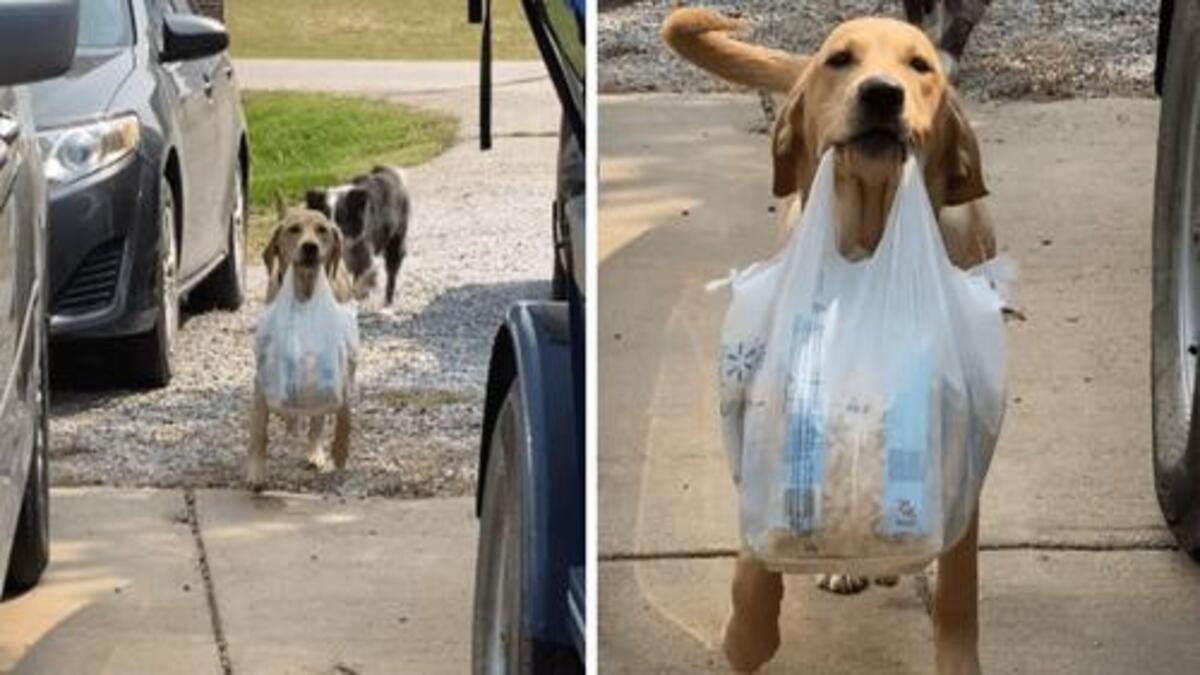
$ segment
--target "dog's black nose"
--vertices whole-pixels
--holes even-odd
[[[860,84],[858,91],[859,104],[871,113],[883,117],[893,117],[899,114],[903,107],[905,95],[904,90],[900,84],[889,77],[883,76],[876,76],[868,79]]]
[[[303,260],[311,262],[314,261],[319,257],[319,248],[317,244],[313,242],[303,242],[300,247],[300,252]]]

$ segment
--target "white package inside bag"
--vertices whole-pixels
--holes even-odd
[[[925,189],[919,163],[910,153],[878,247],[870,258],[850,263],[837,250],[833,154],[830,150],[821,160],[808,200],[785,248],[769,261],[758,263],[730,278],[732,297],[722,332],[720,367],[722,427],[739,498],[742,549],[776,570],[801,573],[891,574],[919,568],[960,540],[969,525],[1000,429],[1005,407],[1005,362],[1001,296],[994,288],[1011,280],[1010,264],[992,261],[967,272],[956,268],[948,258]]]
[[[279,413],[312,415],[332,413],[348,399],[352,392],[354,370],[359,340],[356,315],[352,308],[337,303],[324,273],[318,273],[311,297],[303,302],[294,293],[293,270],[289,267],[283,278],[279,291],[258,322],[255,346],[258,386],[271,410]]]

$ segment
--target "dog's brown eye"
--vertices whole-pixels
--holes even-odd
[[[909,64],[912,69],[921,74],[926,74],[932,71],[932,68],[929,63],[923,57],[915,56],[910,60]]]
[[[830,55],[826,61],[826,65],[832,68],[843,68],[850,65],[853,61],[853,54],[848,50],[843,50]]]
[[[289,234],[300,234],[302,227],[298,224],[292,224],[288,229]]]

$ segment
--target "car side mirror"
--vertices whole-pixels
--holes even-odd
[[[66,72],[73,64],[78,34],[78,0],[6,0],[0,3],[0,87],[32,82],[56,77]]]
[[[160,56],[162,62],[171,62],[197,59],[215,55],[227,49],[229,42],[228,34],[224,25],[219,21],[198,15],[169,13],[164,16],[163,33],[163,46]]]

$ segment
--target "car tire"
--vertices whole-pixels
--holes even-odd
[[[584,670],[572,647],[535,640],[528,632],[525,601],[531,594],[524,586],[525,556],[531,532],[524,516],[524,496],[529,486],[524,485],[522,462],[528,451],[525,418],[518,379],[511,385],[498,413],[491,439],[484,480],[476,563],[473,622],[472,671],[475,675],[579,675]]]
[[[172,357],[179,324],[180,305],[177,287],[178,257],[175,192],[171,182],[164,177],[161,181],[159,192],[159,237],[155,289],[158,312],[154,328],[140,336],[133,354],[135,374],[143,384],[152,387],[165,387],[170,383],[172,372]]]
[[[1200,342],[1200,149],[1200,79],[1200,13],[1192,2],[1176,4],[1165,74],[1158,139],[1153,234],[1152,371],[1153,460],[1156,492],[1165,520],[1183,549],[1200,562],[1200,409],[1196,383],[1200,381],[1200,357],[1197,353]]]
[[[232,177],[234,201],[229,220],[227,238],[227,246],[228,252],[225,258],[199,290],[200,299],[210,305],[222,309],[233,311],[240,308],[245,299],[246,279],[245,253],[246,249],[246,204],[245,183],[240,160],[235,163]]]
[[[25,491],[11,550],[4,590],[5,599],[24,593],[37,585],[49,561],[50,536],[49,529],[49,479],[48,472],[49,406],[48,327],[43,323],[40,329],[36,375],[39,383],[37,407],[38,418],[34,430],[35,436],[31,461],[27,477]]]

